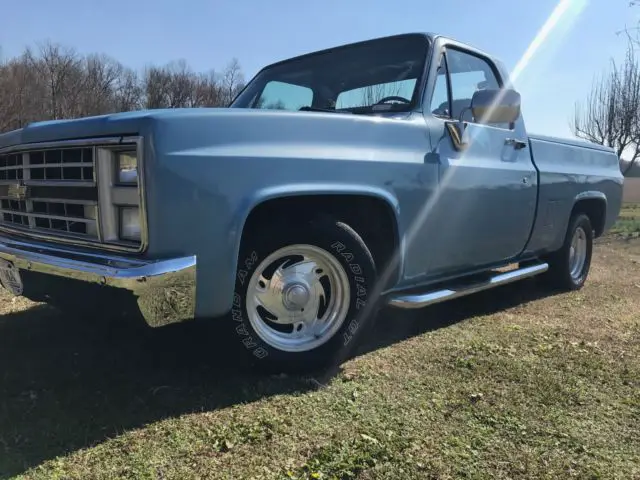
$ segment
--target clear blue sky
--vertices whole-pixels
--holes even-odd
[[[445,34],[473,44],[501,58],[510,69],[514,67],[559,0],[397,0],[393,2],[378,0],[324,0],[320,2],[306,2],[299,0],[191,0],[183,2],[164,0],[29,0],[20,2],[4,2],[0,24],[0,47],[5,58],[17,54],[26,46],[48,39],[72,47],[82,53],[103,52],[132,67],[141,68],[150,63],[161,64],[183,58],[196,70],[222,69],[231,57],[238,57],[248,80],[262,65],[295,55],[344,43],[402,32],[429,31]],[[573,0],[571,8],[523,72],[516,83],[523,96],[523,109],[529,130],[545,134],[570,135],[568,121],[572,116],[574,103],[588,93],[593,76],[606,68],[611,57],[619,58],[624,52],[624,40],[614,33],[626,25],[633,25],[640,15],[640,7],[628,8],[629,0]]]

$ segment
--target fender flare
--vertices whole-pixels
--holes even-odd
[[[590,190],[579,193],[574,198],[572,209],[579,202],[585,200],[600,200],[604,202],[606,208],[607,202],[607,197],[603,192]]]
[[[316,184],[300,183],[302,184],[290,184],[267,187],[254,192],[241,203],[233,216],[233,224],[230,228],[231,251],[233,252],[232,263],[233,281],[235,281],[236,272],[242,234],[247,220],[252,211],[260,205],[271,200],[290,197],[315,195],[320,196],[343,195],[366,196],[381,200],[391,209],[396,226],[397,232],[400,258],[397,268],[398,279],[404,270],[404,238],[400,222],[400,207],[398,199],[390,192],[382,188],[368,185],[356,185]]]
[[[604,193],[600,191],[589,190],[580,193],[574,197],[574,201],[571,210],[570,217],[575,210],[577,205],[581,202],[586,201],[595,201],[601,203],[603,207],[604,217],[602,220],[602,226],[599,230],[603,231],[606,227],[606,218],[608,214],[608,201],[607,197]],[[595,229],[595,223],[594,225],[594,231]]]

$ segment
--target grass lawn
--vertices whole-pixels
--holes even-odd
[[[126,318],[93,318],[63,317],[53,309],[0,295],[0,445],[0,478],[69,479],[118,478],[152,479],[187,478],[443,479],[461,478],[640,478],[640,241],[611,238],[598,242],[589,283],[580,292],[550,296],[532,280],[419,311],[409,312],[385,311],[361,353],[328,378],[260,377],[247,374],[229,355],[210,322],[153,330]]]
[[[620,214],[619,219],[611,230],[611,234],[622,236],[640,236],[640,204],[636,203],[628,203],[623,205]]]

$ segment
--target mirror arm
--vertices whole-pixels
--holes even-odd
[[[463,119],[465,114],[467,110],[471,110],[471,107],[466,107],[461,111],[459,116],[457,120],[457,129],[459,133],[460,137],[461,141],[462,140],[465,129],[465,123]]]

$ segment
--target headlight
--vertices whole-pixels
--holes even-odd
[[[116,154],[117,168],[117,180],[119,184],[129,184],[136,185],[138,182],[137,158],[135,152],[120,152]]]
[[[122,207],[119,209],[120,225],[120,239],[127,240],[132,240],[139,241],[141,238],[141,229],[139,209],[138,207]]]

